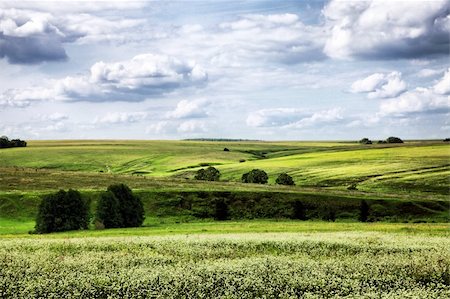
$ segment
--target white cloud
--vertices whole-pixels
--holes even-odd
[[[415,90],[404,93],[396,98],[390,99],[381,103],[379,112],[381,116],[402,116],[413,113],[445,113],[450,111],[450,96],[443,96],[435,94],[432,89],[424,88],[416,88]]]
[[[324,51],[328,56],[340,59],[355,58],[365,58],[374,59],[383,58],[387,59],[394,58],[409,58],[427,56],[434,54],[448,55],[449,49],[449,35],[450,31],[449,4],[448,0],[424,1],[381,1],[377,0],[361,1],[333,0],[327,4],[323,10],[323,14],[326,19],[326,25],[331,33],[325,44]]]
[[[421,70],[417,73],[417,77],[422,78],[432,77],[438,75],[442,74],[445,70],[443,69],[428,69],[426,68]]]
[[[112,112],[114,113],[109,113],[102,117],[98,117],[94,119],[94,124],[121,124],[134,123],[139,122],[145,120],[148,115],[147,113],[143,112]]]
[[[434,85],[434,91],[439,94],[444,95],[450,94],[450,68],[448,68],[443,77],[443,78]]]
[[[174,111],[167,113],[167,117],[172,118],[180,119],[185,118],[200,118],[207,117],[208,113],[205,109],[212,103],[205,99],[200,99],[198,100],[194,100],[190,101],[186,100],[182,100],[178,102],[177,106]]]
[[[376,73],[371,75],[363,79],[354,82],[351,87],[351,91],[354,93],[368,93],[368,98],[374,99],[375,98],[391,98],[396,97],[402,93],[406,91],[406,83],[402,80],[400,72],[392,72],[388,74]]]
[[[33,101],[57,100],[62,101],[90,101],[94,102],[111,101],[141,101],[148,98],[160,96],[180,88],[201,86],[207,82],[208,75],[199,65],[192,61],[185,61],[166,55],[145,54],[136,56],[130,60],[113,63],[98,62],[93,65],[88,74],[49,81],[46,87],[37,87],[25,89],[10,89],[0,95],[0,105],[7,106],[27,106]]]
[[[294,108],[274,108],[272,109],[264,109],[256,111],[248,115],[247,120],[247,125],[254,127],[278,127],[290,129],[298,129],[313,126],[321,126],[342,121],[344,120],[342,108],[336,108],[325,110],[312,112]]]
[[[69,118],[68,115],[62,113],[57,112],[50,114],[46,114],[40,115],[39,119],[43,121],[47,121],[58,122],[63,120],[67,120]]]
[[[206,132],[207,130],[205,122],[192,119],[194,120],[189,120],[185,121],[180,124],[179,125],[177,131],[180,133],[197,133]]]

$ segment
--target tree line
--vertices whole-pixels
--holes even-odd
[[[11,139],[11,140],[6,136],[1,136],[0,139],[0,148],[6,148],[21,147],[25,147],[27,146],[27,142],[23,140],[17,139]]]

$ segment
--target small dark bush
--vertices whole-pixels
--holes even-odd
[[[56,193],[44,196],[39,206],[35,229],[37,233],[47,233],[65,231],[83,229],[87,229],[89,221],[89,206],[78,191],[70,189],[69,191],[60,190]]]
[[[296,200],[293,204],[293,219],[306,220],[306,209],[302,202],[300,200]]]
[[[276,184],[285,185],[295,185],[295,184],[292,177],[286,173],[282,173],[277,177],[276,182]]]
[[[227,152],[231,151],[227,148],[224,148],[223,151]]]
[[[119,201],[116,197],[112,192],[108,191],[108,192],[101,194],[100,198],[97,205],[96,214],[96,219],[103,224],[104,228],[115,228],[122,227],[122,219],[120,206]]]
[[[367,222],[369,214],[369,206],[365,200],[362,200],[360,204],[359,218],[359,221],[363,222]]]
[[[211,166],[206,169],[199,169],[196,174],[194,178],[197,180],[214,181],[219,181],[220,177],[220,171],[218,170],[214,167]]]
[[[346,190],[359,190],[357,188],[357,184],[352,184],[346,188],[348,189]]]
[[[403,142],[400,138],[396,137],[390,137],[386,139],[386,142],[389,143],[403,143]]]
[[[0,139],[0,148],[4,148],[21,147],[25,147],[27,146],[27,142],[19,139],[15,139],[9,140],[10,139],[6,136],[1,136]]]
[[[372,141],[371,140],[367,138],[364,138],[360,140],[359,143],[362,144],[372,144]]]
[[[380,140],[376,143],[381,144],[385,144],[388,142],[384,140]]]
[[[224,199],[217,199],[215,203],[215,207],[214,218],[217,220],[225,220],[229,219],[229,209],[227,204]]]
[[[254,169],[249,172],[245,174],[243,174],[242,178],[242,182],[247,183],[267,184],[268,180],[268,176],[266,172],[263,170],[258,169]]]
[[[119,202],[120,212],[122,220],[122,227],[137,227],[141,226],[145,218],[144,213],[143,205],[141,200],[138,196],[134,195],[129,187],[123,184],[118,184],[116,185],[112,185],[108,187],[107,191],[112,192]]]
[[[446,138],[442,141],[445,142],[450,142],[450,138]]]

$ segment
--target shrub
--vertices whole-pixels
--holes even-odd
[[[217,220],[227,220],[229,217],[229,209],[227,204],[224,199],[217,199],[215,203],[215,209],[214,218]]]
[[[359,143],[362,144],[372,144],[372,141],[371,140],[367,138],[364,138],[360,140]]]
[[[386,139],[386,142],[389,143],[403,143],[403,142],[400,138],[396,137],[390,137]]]
[[[282,173],[277,177],[276,182],[276,184],[285,185],[295,185],[295,184],[292,177],[286,173]]]
[[[384,140],[380,140],[376,143],[381,144],[385,144],[388,143]]]
[[[306,220],[306,211],[305,207],[301,201],[300,200],[296,200],[293,204],[293,219]]]
[[[26,141],[20,140],[21,139],[16,139],[8,140],[10,139],[6,136],[1,136],[0,139],[0,148],[4,148],[19,147],[26,147],[27,144]]]
[[[220,175],[220,171],[215,168],[211,166],[206,169],[206,170],[202,168],[203,169],[198,170],[194,178],[197,180],[214,181],[219,181]]]
[[[360,204],[359,218],[359,221],[363,222],[367,222],[369,214],[369,206],[365,200],[362,200]]]
[[[108,191],[108,192],[101,194],[100,198],[97,205],[96,212],[96,219],[103,224],[104,228],[115,228],[122,227],[122,219],[120,206],[117,198],[112,192]]]
[[[240,159],[239,162],[240,163],[246,162],[246,160],[244,159]]]
[[[122,227],[137,227],[141,226],[145,218],[144,213],[143,205],[141,199],[133,194],[130,188],[123,184],[119,184],[115,185],[112,185],[108,187],[107,191],[112,192],[117,199],[119,204],[122,223]]]
[[[227,148],[224,148],[223,151],[227,152],[231,151]]]
[[[35,229],[37,233],[46,233],[64,231],[83,229],[87,229],[89,221],[89,206],[78,191],[70,189],[69,191],[60,190],[56,193],[44,196],[39,206]]]
[[[268,177],[267,173],[263,170],[258,169],[254,169],[249,172],[245,174],[244,173],[241,179],[243,183],[249,183],[266,184],[268,181]]]

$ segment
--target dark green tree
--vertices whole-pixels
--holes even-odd
[[[358,219],[362,222],[367,222],[369,214],[369,206],[365,200],[362,200],[360,204],[359,215]]]
[[[105,228],[115,228],[122,227],[123,224],[119,202],[119,201],[116,197],[112,192],[108,191],[109,192],[102,193],[98,202],[96,210],[96,219],[102,223]]]
[[[206,169],[207,170],[203,169],[204,168],[198,170],[194,178],[197,180],[215,181],[219,181],[221,175],[219,170],[214,167],[211,166]]]
[[[362,144],[372,144],[372,141],[371,140],[367,138],[364,138],[360,140],[359,143]]]
[[[397,137],[390,137],[386,139],[387,143],[403,143],[403,140]]]
[[[89,206],[78,191],[70,189],[69,191],[60,190],[56,193],[44,196],[39,206],[35,229],[37,233],[46,233],[64,231],[83,229],[87,229],[89,221]]]
[[[295,219],[304,220],[308,219],[306,217],[306,209],[302,202],[300,200],[296,200],[293,204],[293,218]]]
[[[195,176],[193,177],[197,180],[206,180],[206,176],[205,169],[201,168],[203,169],[200,169],[197,171]]]
[[[242,177],[242,181],[246,183],[250,183],[265,184],[268,182],[268,177],[267,173],[263,170],[258,169],[254,169],[249,172],[243,175]]]
[[[282,173],[277,177],[276,182],[276,184],[285,185],[295,185],[295,184],[292,177],[286,173]]]
[[[118,199],[122,221],[122,227],[137,227],[141,226],[145,218],[143,205],[141,200],[138,196],[134,195],[129,187],[123,184],[116,184],[108,187],[107,191],[112,192],[117,199]]]
[[[217,220],[227,220],[229,217],[229,210],[228,205],[225,201],[225,200],[221,198],[222,199],[217,199],[215,202],[215,209],[214,218]]]

